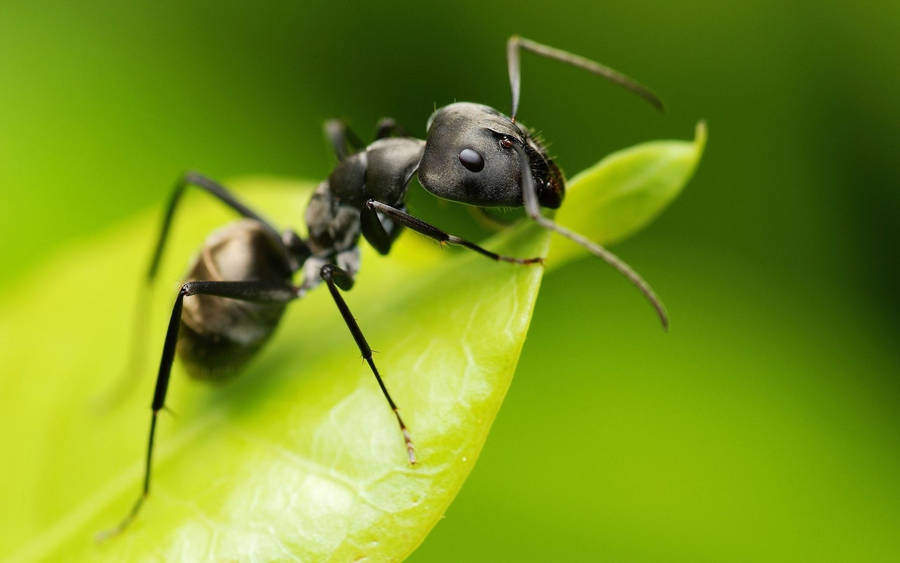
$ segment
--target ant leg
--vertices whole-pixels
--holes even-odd
[[[387,255],[392,247],[393,243],[402,231],[403,225],[388,218],[386,222],[371,208],[367,206],[361,210],[360,219],[361,233],[377,252],[383,255]],[[405,212],[405,208],[401,207],[398,211]]]
[[[166,333],[153,399],[151,405],[152,414],[146,453],[142,491],[132,508],[122,521],[115,528],[101,532],[97,536],[97,540],[103,540],[121,533],[135,518],[149,493],[154,442],[158,413],[164,406],[177,344],[184,298],[195,295],[209,295],[247,301],[281,303],[291,301],[297,295],[291,285],[257,281],[191,281],[183,284],[176,298]]]
[[[364,359],[370,367],[388,403],[396,417],[407,448],[409,465],[414,465],[416,461],[415,451],[410,434],[405,424],[400,416],[398,408],[391,397],[379,373],[373,360],[372,351],[365,338],[359,326],[337,288],[347,291],[353,287],[353,279],[347,272],[332,264],[326,264],[321,269],[320,276],[327,285],[336,305],[353,337]]]
[[[507,53],[508,71],[512,95],[512,105],[511,118],[515,123],[520,97],[520,48],[542,56],[568,64],[600,76],[629,90],[646,100],[659,110],[663,111],[663,104],[651,90],[625,75],[611,68],[586,58],[514,35],[507,41]]]
[[[352,131],[344,120],[340,119],[330,119],[325,122],[324,126],[325,134],[333,148],[338,161],[342,161],[347,157],[354,153],[359,151],[365,147],[365,143]]]
[[[543,227],[556,232],[580,245],[609,264],[626,277],[632,284],[638,288],[654,308],[665,330],[668,328],[668,318],[664,306],[651,287],[643,278],[626,263],[611,252],[605,248],[581,235],[559,225],[542,215],[536,189],[530,169],[528,158],[523,149],[518,145],[512,147],[518,152],[522,182],[524,206],[529,217]]]
[[[187,186],[194,186],[200,188],[221,201],[244,217],[258,221],[280,241],[281,236],[277,229],[261,216],[234,197],[224,186],[198,173],[189,171],[182,175],[176,183],[168,204],[155,248],[147,274],[147,281],[151,282],[156,275],[173,217],[177,206]]]
[[[337,160],[341,161],[352,154],[364,149],[366,145],[349,127],[343,119],[331,119],[326,121],[324,127],[326,136],[333,147]],[[392,136],[407,136],[407,131],[392,118],[386,117],[380,119],[376,125],[374,139],[378,140]]]
[[[500,255],[459,237],[445,232],[425,222],[398,209],[370,199],[366,204],[367,208],[388,215],[396,221],[424,235],[443,243],[462,246],[494,260],[519,264],[528,264],[543,263],[543,257],[538,257],[524,259]]]
[[[236,198],[222,185],[198,173],[188,171],[177,180],[169,200],[147,272],[144,285],[139,290],[136,300],[134,319],[133,337],[128,360],[117,383],[98,400],[98,405],[101,411],[105,411],[122,400],[133,387],[131,375],[144,364],[145,352],[143,345],[146,334],[147,316],[149,305],[149,286],[157,274],[168,235],[177,206],[187,186],[198,187],[221,201],[245,217],[253,219],[259,222],[274,235],[275,239],[281,241],[282,237],[271,224]]]
[[[376,140],[394,136],[404,137],[408,136],[408,133],[404,127],[396,122],[395,118],[384,117],[377,122],[374,136]]]

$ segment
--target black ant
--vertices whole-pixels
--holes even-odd
[[[428,120],[426,141],[410,137],[391,119],[380,120],[374,142],[366,145],[340,120],[327,121],[325,129],[340,163],[315,191],[305,212],[308,236],[305,240],[292,230],[280,231],[218,183],[192,171],[179,178],[168,205],[147,275],[148,283],[155,278],[176,206],[188,185],[200,188],[240,214],[244,218],[215,231],[204,244],[177,295],[168,326],[153,399],[142,492],[130,512],[116,528],[101,535],[110,536],[122,531],[136,516],[149,492],[157,414],[164,406],[176,350],[190,376],[205,379],[221,379],[238,371],[272,335],[287,306],[323,281],[397,419],[412,466],[416,460],[412,439],[375,365],[371,349],[339,290],[350,291],[360,265],[359,240],[362,235],[380,254],[388,254],[404,226],[440,242],[462,246],[494,260],[524,265],[542,263],[542,257],[520,258],[500,255],[438,228],[405,212],[406,189],[414,175],[425,189],[440,198],[480,207],[524,207],[531,220],[580,244],[624,274],[652,303],[665,329],[668,323],[664,308],[647,283],[626,264],[604,248],[542,216],[541,207],[559,208],[566,190],[563,175],[540,142],[516,120],[520,93],[520,49],[588,70],[634,92],[662,111],[661,101],[646,88],[614,70],[591,60],[513,35],[507,42],[507,61],[512,94],[512,109],[510,118],[489,106],[460,102],[437,109]],[[293,285],[293,276],[302,270],[302,284]]]

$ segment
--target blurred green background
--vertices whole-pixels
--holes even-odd
[[[226,2],[90,3],[4,0],[0,8],[0,187],[2,198],[0,292],[56,250],[162,201],[180,170],[193,167],[219,179],[253,172],[320,179],[333,163],[320,131],[323,119],[340,115],[366,135],[380,116],[391,115],[420,135],[431,109],[455,100],[474,100],[509,109],[503,42],[512,32],[592,57],[639,78],[662,95],[670,110],[662,117],[631,96],[588,75],[525,55],[521,119],[544,133],[564,170],[574,174],[612,150],[652,138],[690,138],[697,119],[709,121],[710,143],[697,175],[680,198],[654,225],[616,250],[650,280],[670,308],[672,331],[663,335],[646,305],[621,278],[598,261],[584,260],[546,277],[518,374],[477,467],[447,515],[414,555],[412,561],[895,561],[900,559],[900,381],[900,259],[899,80],[900,4],[817,2],[600,2],[560,3],[484,2],[360,4],[278,2],[252,6]],[[418,193],[412,210],[456,230],[477,233],[469,216]]]

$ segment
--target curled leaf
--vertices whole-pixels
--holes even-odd
[[[0,554],[16,560],[291,560],[316,561],[399,560],[415,549],[446,510],[475,463],[512,378],[532,313],[544,268],[499,264],[462,250],[444,250],[410,232],[403,236],[389,258],[364,250],[363,268],[347,301],[377,353],[376,360],[414,438],[421,463],[410,468],[395,421],[326,291],[318,290],[292,305],[272,342],[238,379],[217,387],[191,381],[176,365],[167,406],[177,415],[161,417],[152,493],[139,517],[125,533],[99,545],[93,534],[118,522],[139,492],[155,363],[128,375],[134,389],[111,411],[97,412],[96,399],[113,386],[128,357],[133,299],[158,217],[151,212],[59,252],[0,299],[0,357],[6,376],[0,401],[7,421],[0,431],[8,455],[0,482],[4,510]],[[652,219],[683,187],[700,157],[705,136],[699,128],[697,142],[654,142],[617,153],[570,182],[569,200],[558,215],[559,221],[604,243],[623,237]],[[194,194],[179,213],[159,283],[149,308],[148,358],[155,359],[184,263],[210,230],[231,218],[221,207]],[[246,199],[281,225],[298,225],[313,184],[256,178],[231,183]],[[546,255],[550,234],[530,224],[520,224],[484,243],[491,249],[522,257]],[[578,250],[555,247],[550,267],[576,257]]]

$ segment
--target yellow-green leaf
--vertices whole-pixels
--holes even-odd
[[[98,545],[93,534],[117,524],[139,492],[154,372],[171,303],[186,260],[210,230],[232,216],[197,193],[180,210],[162,272],[151,302],[145,367],[128,375],[130,389],[110,409],[101,406],[127,362],[136,292],[156,225],[156,211],[61,249],[0,299],[0,363],[4,371],[2,443],[5,451],[0,489],[3,507],[0,556],[18,560],[230,560],[374,561],[403,559],[426,537],[461,487],[476,460],[513,376],[544,269],[500,264],[463,250],[443,249],[411,232],[404,235],[388,258],[363,250],[363,268],[347,301],[377,353],[376,360],[415,440],[420,463],[410,468],[395,420],[326,291],[316,290],[290,308],[276,336],[239,378],[218,387],[192,381],[176,366],[167,403],[174,415],[160,418],[152,494],[136,521],[122,534]],[[703,149],[702,129],[695,143],[672,141],[645,144],[614,155],[570,183],[569,200],[558,215],[559,221],[602,242],[623,237],[651,219],[685,185]],[[313,184],[251,177],[231,184],[242,196],[281,225],[298,225]],[[532,224],[520,224],[485,242],[486,247],[517,256],[546,255],[550,236]],[[579,254],[559,248],[553,266]]]

